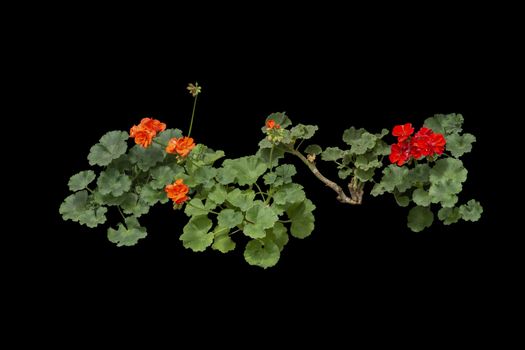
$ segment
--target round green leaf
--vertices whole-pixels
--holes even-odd
[[[273,241],[269,240],[251,240],[246,246],[244,253],[245,260],[251,265],[259,266],[265,269],[274,266],[278,261],[280,257],[280,251],[278,246]]]
[[[71,177],[68,183],[69,189],[72,191],[77,191],[85,189],[96,177],[95,173],[91,170],[86,170],[88,171],[82,171]]]
[[[415,232],[419,232],[426,228],[431,226],[433,221],[434,216],[431,210],[426,207],[416,206],[409,211],[408,217],[408,221],[407,225],[411,230]]]

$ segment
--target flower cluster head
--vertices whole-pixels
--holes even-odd
[[[145,148],[149,147],[157,133],[166,130],[166,124],[161,122],[158,120],[150,118],[143,118],[139,125],[134,125],[130,130],[130,137],[135,139],[135,143]]]
[[[280,129],[280,124],[277,124],[273,119],[269,119],[266,123],[266,127],[268,130],[273,129]]]
[[[189,199],[187,195],[189,191],[189,187],[185,184],[183,183],[183,179],[178,179],[172,184],[170,184],[165,187],[165,191],[167,194],[168,198],[172,199],[175,204],[179,205],[183,203]]]
[[[268,119],[265,124],[266,130],[268,140],[272,142],[279,142],[283,139],[284,131],[285,130],[281,129],[281,125],[277,123],[276,123],[274,119]]]
[[[425,157],[442,154],[445,147],[446,141],[443,135],[439,133],[434,133],[430,128],[422,127],[417,133],[413,134],[415,130],[410,122],[403,125],[398,125],[393,128],[392,134],[398,138],[398,143],[391,145],[391,152],[389,156],[391,163],[395,163],[399,166],[401,166],[413,158],[417,160]]]
[[[166,148],[166,153],[176,154],[183,158],[187,157],[188,155],[195,146],[193,138],[189,137],[182,137],[178,138],[174,138],[170,139]]]

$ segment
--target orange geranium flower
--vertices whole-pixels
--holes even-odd
[[[178,179],[172,184],[170,184],[165,187],[165,191],[167,194],[168,198],[172,199],[176,204],[181,204],[188,200],[190,198],[186,195],[189,191],[189,187],[183,183],[183,179]]]
[[[266,127],[269,129],[278,129],[280,128],[280,124],[276,124],[274,120],[273,119],[269,119],[266,123]]]
[[[170,139],[166,148],[167,153],[177,154],[182,157],[186,157],[191,151],[195,146],[193,138],[189,137],[182,137],[178,139],[174,138]]]
[[[153,131],[156,132],[160,132],[165,130],[166,128],[166,124],[161,122],[158,120],[150,118],[143,118],[141,121],[140,126]]]
[[[134,125],[130,130],[130,137],[135,139],[135,143],[142,146],[142,147],[146,148],[150,146],[154,137],[156,133],[148,129],[146,129],[141,126]]]
[[[154,137],[156,136],[157,132],[164,131],[166,128],[166,124],[161,122],[158,120],[150,118],[142,118],[140,125],[134,125],[130,130],[130,137],[135,139],[135,143],[140,145],[145,148],[150,146]]]

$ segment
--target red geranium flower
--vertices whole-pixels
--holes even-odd
[[[393,128],[393,130],[392,134],[397,137],[399,142],[402,142],[409,138],[410,134],[411,136],[414,131],[414,128],[413,128],[411,123],[407,123],[403,125],[398,125]]]
[[[408,124],[395,126],[393,130],[393,135],[398,137],[398,143],[391,145],[391,152],[389,156],[390,161],[400,166],[408,162],[411,158],[420,159],[423,157],[432,156],[436,154],[440,155],[443,153],[446,141],[443,135],[438,133],[434,133],[430,128],[423,127],[415,134],[411,136],[414,131],[411,124],[407,123]]]
[[[190,198],[186,195],[189,191],[189,187],[183,183],[183,179],[176,179],[175,183],[167,185],[165,188],[165,192],[166,192],[168,197],[173,200],[176,204],[181,204],[188,200]]]
[[[267,130],[268,129],[278,129],[280,128],[280,124],[274,123],[276,122],[272,119],[269,119],[266,123]]]

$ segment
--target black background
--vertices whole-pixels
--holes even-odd
[[[490,54],[505,44],[493,41],[483,27],[461,24],[464,14],[439,20],[424,16],[412,19],[411,24],[393,21],[382,30],[370,25],[354,25],[352,19],[317,20],[305,17],[301,26],[289,21],[287,16],[251,23],[251,18],[209,26],[202,35],[190,23],[178,32],[161,20],[152,27],[138,25],[109,28],[86,22],[72,23],[36,35],[33,51],[40,59],[26,58],[32,72],[30,88],[36,97],[26,111],[34,113],[34,130],[44,142],[42,155],[34,156],[44,187],[38,186],[40,225],[46,230],[32,230],[8,253],[15,253],[11,264],[27,266],[17,279],[56,297],[69,297],[82,302],[98,297],[118,306],[137,305],[140,298],[152,303],[161,299],[165,306],[228,309],[217,300],[227,298],[229,306],[257,300],[261,308],[287,305],[302,300],[323,310],[423,305],[438,308],[454,301],[473,312],[480,312],[479,301],[488,297],[488,290],[505,282],[509,262],[503,258],[508,235],[496,213],[501,200],[487,161],[494,161],[494,117],[503,106],[493,98],[501,72],[494,71]],[[399,208],[392,197],[365,197],[362,207],[343,205],[295,159],[286,158],[298,168],[296,181],[304,185],[308,197],[316,204],[316,228],[311,236],[303,240],[291,238],[276,267],[265,270],[247,265],[242,255],[242,247],[227,255],[211,250],[197,254],[183,248],[178,238],[187,219],[182,212],[173,212],[168,205],[154,208],[141,221],[148,229],[148,237],[135,246],[118,248],[106,240],[107,225],[116,225],[119,214],[110,213],[108,223],[94,230],[61,219],[57,209],[68,194],[67,183],[70,176],[89,167],[86,157],[91,146],[108,130],[127,130],[144,117],[153,117],[182,130],[188,129],[192,100],[184,87],[197,80],[202,87],[192,136],[198,142],[223,151],[231,158],[255,153],[261,135],[260,128],[269,112],[286,111],[293,121],[320,126],[313,142],[326,146],[342,146],[342,131],[352,125],[376,131],[409,121],[419,128],[426,118],[436,113],[462,113],[465,118],[464,130],[478,137],[472,152],[463,158],[469,173],[460,201],[476,198],[485,208],[480,222],[443,226],[437,219],[431,229],[415,234],[406,227],[407,208]],[[336,178],[335,171],[321,162],[319,167],[328,177]],[[249,24],[259,30],[244,32]]]

